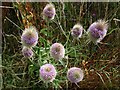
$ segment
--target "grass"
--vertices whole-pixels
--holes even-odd
[[[56,9],[56,15],[54,20],[50,21],[46,21],[42,19],[42,11],[46,3],[38,2],[31,3],[29,2],[18,3],[14,2],[15,3],[3,3],[3,6],[7,5],[14,8],[3,8],[3,19],[2,23],[3,31],[2,37],[3,41],[2,46],[3,47],[2,52],[2,66],[3,74],[2,72],[3,80],[3,90],[6,89],[31,89],[36,90],[40,88],[43,89],[64,89],[64,88],[73,90],[78,88],[76,85],[69,82],[66,77],[66,73],[69,68],[74,66],[82,68],[85,74],[84,80],[77,84],[81,88],[90,89],[105,89],[109,90],[114,89],[120,89],[119,82],[120,75],[119,73],[120,65],[118,56],[120,51],[119,50],[119,34],[120,36],[119,29],[120,25],[118,20],[120,16],[119,11],[120,13],[120,3],[116,2],[103,3],[93,2],[68,2],[64,3],[56,2],[53,3]],[[89,26],[89,25],[99,19],[103,19],[108,20],[109,26],[108,30],[107,35],[102,42],[108,44],[99,44],[99,47],[93,44],[92,42],[88,43],[89,39],[84,31],[83,37],[78,40],[74,40],[70,33],[70,31],[74,24],[78,23],[78,22],[82,24],[86,32]],[[38,29],[39,35],[39,40],[37,46],[33,48],[34,52],[34,56],[31,58],[24,58],[21,52],[22,48],[21,42],[21,38],[22,30],[30,25],[34,25]],[[57,71],[57,76],[55,80],[51,83],[44,83],[39,77],[39,69],[41,65],[46,63],[52,63],[56,67]],[[63,44],[66,51],[65,56],[67,57],[63,59],[62,62],[64,66],[59,62],[54,60],[50,55],[49,51],[51,46],[53,42],[58,42]]]

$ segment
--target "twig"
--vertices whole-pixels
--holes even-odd
[[[95,73],[98,75],[105,86],[107,90],[108,90],[108,89],[101,75],[97,72]]]
[[[4,6],[0,6],[0,8],[8,8],[11,9],[9,8],[14,9],[14,7]]]
[[[113,18],[115,19],[112,20],[120,22],[120,19]]]

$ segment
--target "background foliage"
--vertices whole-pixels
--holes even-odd
[[[66,72],[69,68],[74,66],[82,68],[85,74],[84,80],[77,84],[81,87],[79,88],[102,89],[120,89],[120,62],[119,57],[120,51],[119,46],[120,48],[120,31],[119,33],[120,27],[120,3],[116,2],[111,2],[107,3],[103,2],[63,2],[54,2],[56,10],[56,15],[54,21],[46,21],[42,19],[42,11],[47,3],[39,2],[29,3],[31,2],[21,2],[19,3],[16,2],[12,3],[2,3],[3,6],[7,6],[7,8],[2,8],[2,26],[3,30],[2,35],[2,41],[3,41],[2,45],[3,49],[2,48],[3,55],[2,53],[3,83],[3,90],[6,89],[18,88],[19,89],[30,89],[36,90],[40,88],[49,88],[50,90],[54,88],[59,88],[64,89],[64,88],[73,90],[78,88],[76,85],[69,82],[66,77]],[[81,23],[86,31],[91,23],[99,19],[103,19],[108,20],[109,26],[108,30],[107,35],[102,42],[108,44],[99,44],[99,47],[95,45],[91,42],[87,43],[89,40],[85,31],[83,35],[78,41],[73,40],[73,38],[70,33],[71,28],[77,23]],[[34,47],[34,56],[30,59],[24,58],[21,52],[22,48],[21,42],[21,38],[22,30],[30,25],[34,25],[38,29],[39,35],[39,41],[36,47]],[[53,64],[56,68],[58,72],[56,79],[51,83],[47,85],[40,80],[39,75],[39,70],[40,66],[48,62]],[[59,62],[55,61],[54,59],[50,57],[49,51],[50,47],[54,42],[58,42],[63,44],[66,50],[66,55],[65,53],[66,58],[62,60],[65,65],[64,66]],[[15,27],[18,25],[20,27]]]

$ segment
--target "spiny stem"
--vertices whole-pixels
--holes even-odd
[[[20,28],[20,27],[7,17],[5,17],[5,18],[17,27],[21,30],[23,31],[24,30]]]
[[[59,25],[60,28],[65,37],[67,38],[67,36],[64,31],[59,20],[59,18],[57,14],[56,15],[58,22],[57,24],[54,20],[54,22],[58,25]]]

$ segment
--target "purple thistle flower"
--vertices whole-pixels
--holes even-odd
[[[91,15],[94,17],[97,15],[94,13]]]
[[[23,32],[23,33],[21,37],[22,44],[27,47],[32,47],[36,45],[38,41],[38,35],[37,31],[35,27],[31,26],[32,27],[26,28]]]
[[[53,4],[47,4],[43,10],[43,18],[45,19],[46,18],[51,20],[54,19],[55,15],[55,8]]]
[[[33,53],[32,49],[24,46],[22,50],[22,53],[24,57],[29,57],[30,59],[33,55]]]
[[[77,83],[81,81],[82,81],[82,80],[84,76],[83,70],[80,70],[82,69],[75,67],[73,67],[69,69],[67,73],[67,76],[68,80],[72,82],[73,83]]]
[[[46,64],[42,66],[41,67],[39,71],[40,71],[40,78],[45,82],[52,82],[55,78],[57,73],[55,67],[51,64]]]
[[[76,24],[76,26],[75,24],[71,31],[71,35],[75,38],[80,38],[82,36],[83,28],[80,24]]]
[[[58,43],[54,43],[50,48],[50,53],[53,58],[57,60],[59,60],[63,58],[64,58],[65,52],[64,46],[62,44]]]
[[[92,23],[94,24],[91,24],[88,30],[88,33],[89,37],[91,40],[92,41],[96,44],[100,42],[106,35],[108,27],[108,24],[103,20],[97,20],[99,21]]]

